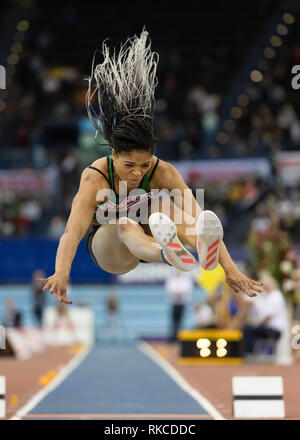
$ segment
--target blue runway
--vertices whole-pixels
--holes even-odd
[[[205,419],[209,420],[213,418],[201,405],[186,392],[161,368],[135,345],[96,345],[78,367],[53,390],[48,394],[27,414],[21,418],[26,419],[95,419],[160,419]]]

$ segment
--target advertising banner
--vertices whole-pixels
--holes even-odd
[[[79,344],[85,344],[89,345],[93,343],[95,338],[94,321],[94,315],[92,310],[85,307],[73,307],[70,309],[63,307],[59,309],[50,306],[45,309],[43,320],[43,326],[45,339],[48,345],[57,346]]]
[[[277,171],[278,176],[284,184],[292,186],[297,185],[300,181],[300,152],[281,152],[276,155],[275,159],[275,163]]]
[[[14,193],[25,195],[28,194],[47,193],[51,194],[55,192],[58,177],[58,173],[55,167],[50,167],[44,170],[24,169],[20,169],[0,170],[0,191],[10,191]]]
[[[271,174],[271,167],[269,161],[263,158],[259,158],[257,159],[235,159],[213,160],[200,160],[190,161],[172,162],[172,163],[180,173],[187,184],[192,185],[198,181],[205,182],[228,182],[236,180],[239,178],[250,176],[268,178]]]

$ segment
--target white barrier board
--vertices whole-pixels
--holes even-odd
[[[6,412],[5,398],[6,388],[6,380],[4,376],[0,376],[0,418],[5,418]]]
[[[242,377],[233,377],[232,381],[233,401],[233,414],[235,418],[285,418],[285,410],[283,396],[283,384],[282,377],[275,376],[269,377],[244,376]]]

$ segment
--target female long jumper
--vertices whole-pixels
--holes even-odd
[[[48,289],[56,295],[58,301],[71,304],[66,292],[72,263],[81,240],[87,233],[87,248],[95,263],[105,271],[115,274],[123,274],[132,270],[141,262],[160,262],[172,265],[181,271],[191,271],[195,265],[195,259],[189,249],[197,249],[200,265],[205,270],[213,270],[219,261],[225,271],[227,283],[236,291],[252,296],[262,291],[262,283],[248,278],[240,271],[230,256],[223,241],[223,228],[217,216],[211,211],[202,211],[192,193],[175,167],[154,155],[155,138],[154,133],[154,95],[158,54],[152,51],[147,31],[143,30],[140,37],[129,38],[120,48],[119,52],[111,54],[105,41],[102,46],[103,62],[92,69],[86,101],[88,114],[96,129],[107,141],[112,150],[110,157],[98,159],[83,171],[78,191],[73,201],[70,215],[64,233],[60,239],[56,257],[55,273],[50,277],[40,279],[44,284],[44,290]],[[97,100],[98,110],[92,107]]]

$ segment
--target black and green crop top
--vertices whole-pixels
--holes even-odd
[[[107,157],[108,177],[100,170],[90,165],[88,168],[98,171],[106,180],[109,183],[110,187],[114,193],[116,198],[116,202],[114,202],[118,205],[120,203],[119,198],[119,196],[115,189],[114,180],[114,169],[113,160],[111,155],[110,155],[108,156]],[[157,168],[159,161],[158,157],[157,160],[153,169],[149,177],[148,171],[145,175],[144,175],[140,183],[139,188],[148,193],[151,191],[150,186],[150,182]],[[96,213],[94,216],[94,220],[96,220]]]

